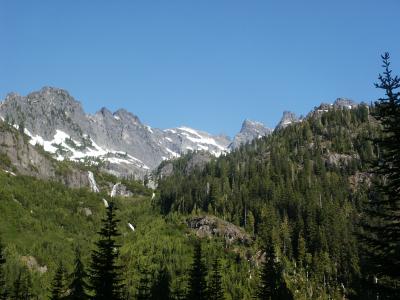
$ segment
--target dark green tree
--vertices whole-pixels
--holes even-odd
[[[67,298],[69,300],[82,300],[89,299],[89,297],[85,291],[89,288],[86,282],[87,274],[81,259],[81,254],[79,249],[78,247],[75,251],[75,261],[74,270],[71,276],[72,280],[68,288],[70,292]]]
[[[222,280],[220,270],[220,266],[218,258],[216,258],[212,266],[212,271],[211,275],[209,279],[209,284],[208,289],[209,299],[216,300],[220,300],[224,299],[224,292],[222,286]]]
[[[167,300],[172,299],[171,292],[170,283],[171,285],[171,277],[166,267],[162,267],[158,273],[153,283],[151,290],[151,299],[154,300]]]
[[[380,123],[382,127],[382,135],[375,142],[379,152],[373,171],[378,177],[375,192],[366,209],[366,221],[364,225],[365,233],[364,238],[367,242],[367,249],[371,271],[378,279],[378,283],[381,278],[385,279],[389,279],[393,288],[400,283],[400,164],[400,78],[397,76],[393,76],[390,67],[390,56],[386,52],[382,57],[384,71],[379,76],[379,82],[374,86],[385,91],[385,97],[381,98],[375,103],[374,116]],[[393,291],[398,294],[399,292]]]
[[[11,297],[12,300],[19,300],[22,298],[23,292],[23,285],[22,272],[20,271],[17,276],[17,277],[13,283],[13,289]]]
[[[149,277],[149,273],[146,271],[144,271],[139,281],[139,285],[137,291],[137,295],[136,299],[139,300],[150,300],[151,298],[151,283]]]
[[[258,289],[256,295],[256,299],[263,300],[268,300],[276,298],[279,284],[278,279],[276,267],[276,259],[274,247],[272,243],[269,243],[265,250],[265,261],[262,263],[260,275],[260,281]]]
[[[32,279],[31,277],[30,270],[26,268],[24,268],[24,274],[22,282],[22,285],[21,300],[27,300],[34,299],[34,295],[32,289]]]
[[[5,277],[3,268],[6,262],[6,259],[3,252],[3,246],[0,240],[0,300],[2,300],[7,299],[8,293],[7,295],[6,286]]]
[[[57,300],[64,299],[65,292],[64,277],[64,273],[65,273],[63,265],[60,263],[58,267],[54,276],[51,289],[51,293],[50,300]]]
[[[101,238],[96,243],[97,249],[92,252],[92,259],[90,275],[90,286],[94,293],[93,300],[107,300],[111,299],[116,300],[122,299],[122,294],[123,286],[121,278],[121,267],[116,264],[119,256],[119,245],[116,240],[120,235],[117,229],[118,220],[115,215],[116,207],[114,202],[111,202],[107,209],[106,217],[102,221],[102,229],[98,232]]]
[[[190,270],[189,277],[188,288],[189,288],[187,296],[187,300],[203,300],[207,299],[207,295],[206,276],[207,272],[206,267],[203,261],[202,255],[201,244],[200,242],[195,242],[194,249],[194,253],[193,262]]]

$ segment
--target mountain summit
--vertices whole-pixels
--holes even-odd
[[[273,130],[269,128],[265,127],[265,125],[259,122],[249,120],[245,120],[242,125],[240,132],[234,137],[233,141],[230,146],[231,149],[235,149],[239,147],[240,145],[248,143],[257,138],[262,138],[260,137],[266,136],[272,133]]]
[[[216,156],[229,151],[229,146],[232,142],[228,137],[220,135],[215,136],[205,132],[186,127],[173,128],[164,130],[154,128],[142,123],[137,116],[123,109],[112,112],[105,107],[92,115],[85,113],[80,102],[76,101],[66,90],[50,87],[45,87],[38,91],[31,93],[26,96],[21,96],[15,93],[9,93],[0,106],[0,117],[7,122],[22,130],[31,137],[30,141],[31,145],[39,144],[43,146],[45,150],[52,153],[59,160],[68,159],[79,161],[103,162],[107,170],[118,176],[136,175],[142,177],[156,167],[164,160],[178,157],[185,152],[202,150],[207,151]]]

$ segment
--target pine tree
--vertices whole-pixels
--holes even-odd
[[[276,272],[276,268],[275,259],[276,261],[275,251],[272,243],[269,243],[265,250],[265,254],[266,256],[265,260],[262,265],[261,270],[260,277],[260,281],[256,296],[256,299],[262,300],[266,300],[275,299],[274,297],[276,297],[278,288],[278,278]]]
[[[283,276],[283,272],[281,264],[277,260],[275,254],[275,250],[273,244],[269,243],[265,250],[266,254],[266,258],[263,263],[260,275],[260,281],[258,290],[256,295],[256,299],[265,300],[293,300],[294,298],[291,292],[288,288],[285,280]]]
[[[34,298],[34,296],[32,290],[32,280],[31,275],[29,269],[25,268],[24,275],[25,273],[22,283],[22,291],[21,296],[22,296],[21,300],[29,300]]]
[[[147,271],[143,271],[140,279],[138,288],[137,292],[137,296],[136,299],[139,300],[149,300],[151,299],[151,295],[150,288],[151,290],[150,284],[149,275]]]
[[[162,267],[157,276],[155,280],[151,289],[151,299],[154,300],[167,300],[172,299],[171,294],[171,290],[170,286],[171,282],[171,277],[166,267]]]
[[[119,250],[120,245],[116,243],[116,239],[119,235],[117,228],[118,221],[115,217],[115,212],[116,210],[115,203],[111,202],[107,209],[106,217],[102,221],[102,227],[99,232],[100,240],[96,242],[97,250],[93,250],[90,277],[90,284],[94,293],[93,300],[107,300],[111,299],[116,300],[122,299],[122,293],[123,285],[121,282],[121,267],[116,264],[119,256]]]
[[[390,57],[387,52],[382,56],[384,72],[379,75],[379,83],[375,84],[376,87],[385,91],[385,97],[378,100],[375,104],[374,117],[380,121],[383,132],[381,137],[375,141],[376,145],[379,150],[378,157],[373,172],[379,176],[379,182],[376,188],[376,196],[369,202],[366,210],[367,220],[364,226],[366,233],[363,238],[367,241],[370,262],[374,275],[378,277],[390,278],[393,284],[400,281],[400,170],[400,79],[397,75],[393,77],[390,67]]]
[[[75,251],[75,263],[74,270],[72,274],[72,280],[69,286],[69,289],[70,293],[67,298],[69,300],[82,300],[89,299],[89,297],[86,293],[88,286],[85,280],[87,277],[87,275],[85,271],[84,266],[81,260],[81,254],[79,249],[78,247]]]
[[[194,248],[194,254],[193,261],[189,276],[189,290],[187,296],[187,300],[207,300],[207,294],[206,279],[205,281],[207,271],[203,261],[202,255],[201,244],[200,242],[196,242]]]
[[[58,267],[54,276],[52,284],[50,300],[59,300],[63,299],[65,291],[64,282],[64,268],[62,264],[60,263]]]
[[[212,268],[212,272],[210,278],[210,282],[208,291],[209,297],[209,299],[214,300],[220,300],[224,299],[224,292],[222,286],[222,282],[221,277],[219,260],[216,258],[214,261]]]
[[[18,275],[13,284],[13,289],[11,297],[12,300],[19,300],[22,298],[23,290],[22,274],[21,270],[18,274]]]
[[[8,294],[7,296],[5,277],[3,267],[5,265],[6,261],[6,259],[3,253],[3,246],[0,240],[0,300],[4,300],[7,299]]]

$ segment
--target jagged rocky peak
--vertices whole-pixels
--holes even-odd
[[[295,123],[299,121],[299,119],[295,114],[295,113],[288,111],[284,111],[281,119],[276,128],[278,129],[287,127],[289,125]]]
[[[138,116],[137,116],[126,110],[121,108],[122,109],[119,109],[113,114],[114,118],[124,120],[126,120],[136,124],[142,124]]]
[[[328,103],[322,103],[307,115],[308,117],[311,116],[318,116],[325,112],[327,112],[332,109],[352,109],[358,107],[358,103],[350,99],[346,98],[337,98],[334,102],[330,104]]]
[[[41,144],[46,151],[51,153],[59,160],[68,159],[76,161],[90,161],[94,163],[103,162],[106,170],[118,176],[136,175],[141,177],[159,166],[162,161],[177,157],[189,151],[206,151],[216,156],[223,154],[230,150],[229,146],[232,142],[230,138],[222,135],[214,135],[188,127],[184,127],[162,130],[143,124],[137,116],[122,108],[113,112],[104,107],[93,115],[85,114],[81,104],[77,101],[65,90],[51,87],[45,87],[24,97],[14,93],[9,94],[0,106],[0,117],[13,124],[22,125],[25,133],[31,137],[30,141],[31,145]],[[255,138],[269,134],[270,130],[260,123],[246,120],[243,124],[240,134],[236,137],[235,146],[248,142]]]
[[[235,149],[239,147],[240,145],[248,143],[255,139],[260,138],[264,136],[266,136],[272,133],[272,129],[266,127],[263,123],[259,122],[253,121],[246,119],[242,124],[242,126],[240,132],[234,137],[233,141],[230,146],[230,149]]]
[[[38,91],[31,93],[26,96],[21,96],[14,93],[8,95],[0,107],[0,116],[9,121],[18,125],[23,124],[24,128],[44,138],[49,139],[55,135],[57,129],[63,130],[67,130],[71,128],[82,127],[86,127],[85,122],[85,114],[80,103],[77,101],[65,90],[51,87],[44,87]]]
[[[351,109],[358,106],[358,103],[350,99],[346,98],[337,98],[333,104],[334,107],[341,108],[346,108]]]

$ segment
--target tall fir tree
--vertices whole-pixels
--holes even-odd
[[[399,293],[400,281],[400,78],[397,76],[393,76],[390,67],[390,56],[386,52],[382,57],[384,71],[379,76],[379,82],[374,86],[385,91],[385,97],[381,98],[375,103],[374,116],[380,123],[382,127],[382,135],[375,141],[378,151],[378,156],[372,171],[378,176],[374,197],[371,197],[366,210],[366,221],[364,225],[365,233],[363,237],[367,242],[367,250],[371,269],[375,276],[375,280],[379,283],[381,278],[385,279],[389,279],[389,287],[393,288],[393,292],[399,297]]]
[[[3,245],[0,239],[0,300],[4,300],[7,299],[8,295],[6,288],[6,284],[4,270],[4,266],[6,262],[6,260],[5,256],[3,252]]]
[[[96,243],[97,249],[92,252],[92,259],[90,275],[90,285],[94,295],[91,299],[96,300],[107,300],[111,299],[116,300],[122,299],[122,294],[123,286],[121,276],[121,266],[118,266],[117,262],[119,255],[119,245],[116,240],[120,235],[117,228],[119,220],[116,217],[115,213],[116,209],[115,203],[111,202],[107,209],[106,217],[102,221],[102,227],[98,234],[100,235],[100,239]]]
[[[200,242],[196,242],[194,246],[194,253],[193,262],[190,270],[189,277],[189,288],[187,296],[187,300],[207,300],[207,293],[206,278],[207,270],[205,265],[203,261],[202,253],[201,244]]]
[[[141,277],[139,281],[139,285],[137,289],[137,294],[136,299],[139,300],[150,300],[151,298],[151,283],[149,278],[149,274],[147,270],[146,269],[143,273],[142,271]]]
[[[171,277],[169,272],[167,268],[166,267],[162,267],[158,273],[155,279],[151,289],[151,299],[154,300],[168,300],[172,299],[171,292]]]
[[[24,274],[22,282],[22,289],[21,296],[22,296],[21,300],[27,300],[34,299],[35,295],[33,294],[32,287],[32,279],[31,274],[29,269],[25,268],[24,269]]]
[[[266,257],[264,262],[262,263],[260,275],[260,280],[258,289],[256,295],[256,299],[263,300],[268,300],[275,299],[277,295],[278,285],[278,279],[276,267],[276,260],[275,251],[274,247],[272,243],[268,243],[268,245],[265,249],[265,253]]]
[[[224,299],[224,292],[222,286],[222,280],[220,270],[220,264],[218,258],[216,258],[212,266],[212,271],[211,275],[209,279],[209,285],[208,289],[209,299],[214,300],[220,300]]]
[[[90,298],[86,292],[89,288],[86,282],[87,274],[81,259],[81,254],[79,248],[76,248],[75,253],[75,259],[74,270],[71,276],[71,282],[69,285],[68,289],[70,292],[67,298],[69,300],[85,300]]]
[[[50,300],[59,300],[64,299],[65,293],[65,287],[64,283],[65,277],[64,279],[65,271],[63,266],[61,262],[58,267],[54,276],[51,289],[51,293]]]
[[[22,298],[23,290],[23,283],[22,272],[20,271],[17,276],[14,282],[13,283],[13,290],[11,295],[11,299],[14,300],[19,300]]]

